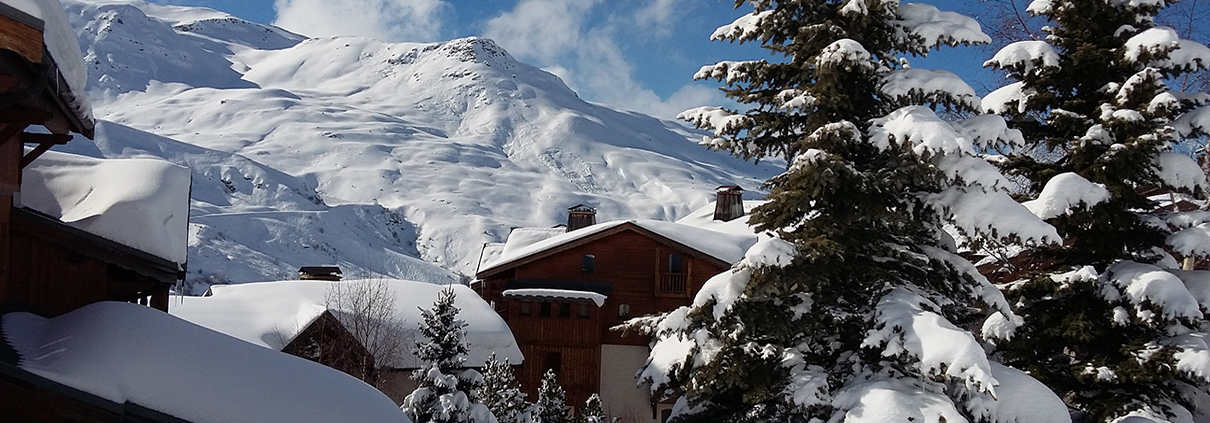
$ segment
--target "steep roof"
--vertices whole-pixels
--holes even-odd
[[[188,421],[290,423],[347,421],[368,422],[407,422],[406,418],[388,397],[357,379],[308,360],[257,347],[144,306],[118,302],[98,302],[51,319],[24,312],[7,313],[0,320],[0,332],[19,357],[18,366],[22,370],[118,404],[131,403]]]
[[[318,316],[328,309],[325,299],[330,289],[337,284],[349,285],[360,281],[279,281],[228,285],[216,285],[210,288],[212,295],[203,297],[174,297],[170,305],[170,313],[189,321],[262,347],[279,350],[287,345]],[[521,363],[523,358],[508,326],[490,306],[466,286],[451,284],[456,294],[455,304],[460,310],[459,318],[467,322],[467,340],[470,345],[467,364],[475,367],[482,366],[489,354],[495,352],[499,359],[507,358],[513,363]],[[394,294],[394,309],[404,321],[404,338],[415,341],[419,335],[417,325],[422,321],[420,308],[429,309],[436,300],[439,292],[448,286],[403,280],[382,280]],[[394,365],[399,368],[419,368],[418,358],[409,355]],[[344,310],[333,310],[338,317]]]
[[[758,240],[754,234],[726,233],[678,223],[652,220],[624,220],[600,223],[574,231],[542,239],[526,236],[515,240],[511,235],[502,252],[491,261],[482,263],[479,272],[481,277],[554,253],[562,249],[592,241],[621,230],[632,230],[678,244],[707,257],[730,264],[742,258],[745,251]]]

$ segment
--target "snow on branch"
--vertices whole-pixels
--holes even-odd
[[[920,101],[944,104],[955,104],[969,110],[978,110],[981,100],[973,89],[958,76],[949,71],[912,68],[905,68],[893,71],[885,75],[882,80],[881,90],[883,94],[901,101],[911,101],[919,105]]]
[[[955,12],[941,11],[934,6],[921,3],[907,3],[899,6],[898,13],[900,18],[896,23],[904,33],[905,39],[907,34],[918,36],[922,38],[924,47],[931,48],[944,44],[950,45],[977,44],[991,43],[991,38],[981,30],[979,23],[974,19]]]
[[[726,40],[743,42],[747,41],[751,41],[759,38],[762,21],[772,16],[775,10],[765,10],[767,11],[755,12],[747,14],[738,18],[730,24],[717,28],[711,36],[711,40],[718,41]]]
[[[1035,215],[1043,219],[1048,219],[1071,213],[1072,209],[1081,206],[1091,207],[1102,202],[1109,200],[1110,194],[1104,185],[1091,182],[1076,173],[1068,172],[1054,176],[1048,181],[1042,190],[1037,199],[1021,203]]]
[[[1172,122],[1171,126],[1177,130],[1178,134],[1184,137],[1190,137],[1210,134],[1210,107],[1201,107],[1190,111],[1182,115]]]
[[[985,149],[996,149],[1004,147],[1019,147],[1024,145],[1025,141],[1022,132],[1017,129],[1011,129],[1007,126],[1007,122],[1001,117],[996,115],[979,115],[962,120],[949,122],[953,127],[980,148]]]
[[[1204,223],[1176,232],[1168,236],[1165,243],[1172,248],[1174,252],[1187,256],[1210,256],[1210,223]]]
[[[753,124],[753,120],[749,116],[735,113],[719,107],[709,106],[704,106],[684,111],[677,115],[677,119],[689,122],[701,129],[713,129],[716,136],[721,136],[725,134],[732,134],[748,128]]]
[[[1024,113],[1026,110],[1026,103],[1032,95],[1026,92],[1023,82],[1016,82],[1000,88],[988,94],[982,99],[981,108],[985,113],[998,114]]]
[[[698,72],[694,74],[694,79],[699,80],[714,79],[728,84],[748,80],[748,68],[755,66],[761,66],[767,63],[763,60],[759,61],[725,61],[719,62],[713,65],[707,65],[700,68]]]
[[[859,69],[873,69],[872,55],[866,50],[862,44],[854,40],[845,38],[838,40],[825,47],[816,58],[816,64],[821,67],[838,67],[846,70]]]
[[[945,219],[953,224],[963,234],[969,237],[995,239],[1006,243],[1032,245],[1060,243],[1061,239],[1056,229],[1036,216],[1028,209],[1014,200],[1004,191],[984,191],[976,187],[969,188],[951,187],[939,193],[926,195],[925,199],[928,203],[941,210]]]
[[[896,288],[883,296],[876,307],[875,316],[877,323],[867,334],[862,347],[880,349],[883,357],[894,357],[906,353],[919,359],[918,366],[922,374],[933,376],[944,376],[964,383],[968,391],[994,394],[997,381],[991,374],[990,364],[981,345],[969,331],[958,327],[936,312],[940,307],[918,294],[903,288]]]
[[[1153,265],[1128,261],[1123,261],[1115,264],[1108,269],[1102,278],[1121,290],[1121,294],[1135,307],[1136,316],[1147,322],[1154,321],[1154,313],[1147,305],[1158,307],[1164,320],[1172,320],[1177,318],[1202,319],[1202,313],[1198,302],[1176,275]],[[1117,298],[1106,298],[1112,302]]]
[[[1022,41],[1012,43],[1004,47],[989,60],[984,63],[984,67],[994,67],[1002,69],[1007,69],[1024,74],[1033,74],[1038,68],[1053,68],[1059,66],[1059,55],[1051,45],[1045,41]]]
[[[876,147],[885,150],[896,144],[910,143],[910,148],[917,154],[928,152],[934,154],[973,153],[972,142],[957,132],[950,124],[936,116],[932,110],[924,106],[909,106],[898,109],[885,117],[871,120],[872,126],[869,131],[869,139]]]
[[[1210,49],[1198,42],[1180,38],[1178,34],[1174,29],[1160,26],[1146,30],[1130,38],[1125,44],[1124,57],[1131,62],[1145,61],[1143,65],[1166,69],[1174,69],[1192,71],[1210,67]]]
[[[1158,174],[1167,186],[1178,189],[1185,189],[1195,192],[1199,188],[1207,187],[1207,177],[1196,161],[1186,155],[1172,152],[1162,152],[1157,155],[1156,160],[1159,170]]]

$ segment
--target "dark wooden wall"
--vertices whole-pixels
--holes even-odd
[[[0,301],[15,300],[49,317],[56,316],[97,301],[119,301],[140,303],[165,311],[168,305],[168,289],[176,278],[170,263],[145,263],[153,260],[133,254],[133,249],[102,245],[105,241],[86,236],[78,231],[23,210],[10,209],[11,228],[8,260],[9,268],[9,279]]]
[[[531,401],[535,398],[548,353],[559,353],[561,357],[560,382],[568,392],[568,405],[582,406],[589,396],[600,389],[601,344],[614,344],[648,346],[650,340],[646,337],[624,336],[609,329],[630,318],[670,311],[691,302],[693,296],[709,278],[726,269],[640,231],[624,228],[599,239],[566,249],[486,279],[480,289],[480,294],[493,303],[508,323],[526,359],[517,374]],[[530,316],[520,315],[522,301],[501,297],[506,284],[511,281],[535,281],[556,281],[565,289],[586,289],[588,284],[576,286],[580,283],[607,283],[613,288],[602,307],[590,304],[590,319],[579,319],[577,313],[580,302],[570,302],[572,309],[569,318],[559,318],[555,307],[550,317],[538,316],[542,301],[532,301]],[[683,293],[662,293],[657,290],[661,275],[668,271],[669,253],[682,255],[687,287]],[[592,273],[582,272],[582,257],[587,254],[595,255],[595,267]],[[630,308],[629,317],[619,316],[619,307],[624,304]],[[608,369],[612,371],[632,372],[638,369]]]

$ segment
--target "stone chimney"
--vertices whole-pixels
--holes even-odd
[[[566,229],[567,233],[573,231],[596,224],[596,209],[582,204],[578,204],[568,209],[568,217]]]
[[[730,221],[734,219],[745,215],[742,195],[744,190],[736,185],[723,185],[716,189],[717,195],[716,208],[714,214],[713,220]]]

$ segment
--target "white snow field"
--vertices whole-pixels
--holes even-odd
[[[96,144],[78,138],[62,150],[106,158],[159,157],[190,166],[194,171],[190,232],[189,277],[195,295],[212,283],[286,280],[301,265],[337,264],[350,276],[381,276],[444,283],[473,272],[484,242],[503,242],[511,227],[547,227],[564,222],[566,208],[581,202],[598,208],[601,220],[636,219],[674,220],[713,200],[715,186],[734,183],[751,190],[780,170],[778,163],[749,163],[696,145],[702,134],[675,123],[585,102],[554,75],[517,61],[489,39],[467,38],[432,44],[389,43],[354,37],[310,39],[211,10],[114,0],[63,2],[84,54],[90,94],[99,126]]]
[[[388,397],[372,387],[341,372],[307,360],[254,346],[145,306],[116,302],[98,302],[51,319],[21,312],[5,314],[3,321],[5,339],[21,357],[20,368],[120,404],[127,401],[189,421],[200,422],[260,423],[283,422],[407,422],[406,418]]]

